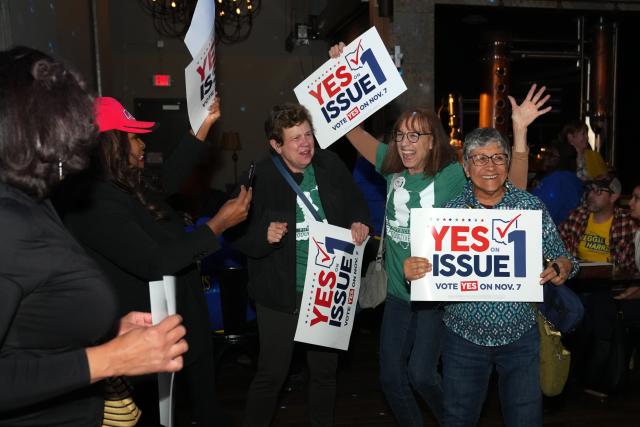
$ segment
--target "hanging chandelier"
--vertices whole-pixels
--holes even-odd
[[[258,14],[261,4],[261,0],[215,0],[216,10],[215,28],[216,32],[216,41],[228,44],[244,41],[248,38],[251,32],[254,16]],[[139,0],[145,12],[152,17],[154,27],[159,34],[171,37],[184,37],[188,29],[198,0]]]

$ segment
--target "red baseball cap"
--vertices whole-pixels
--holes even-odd
[[[152,132],[156,127],[156,122],[138,121],[115,99],[111,97],[99,97],[95,99],[96,113],[96,120],[99,128],[99,132],[105,132],[111,130],[118,130],[131,133],[142,134]]]

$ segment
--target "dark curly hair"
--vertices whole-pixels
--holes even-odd
[[[312,119],[307,109],[303,105],[292,103],[284,103],[273,107],[270,112],[264,126],[267,139],[268,140],[274,139],[279,145],[283,144],[283,130],[299,125],[306,121],[310,124],[313,130]]]
[[[45,198],[60,180],[58,166],[62,161],[64,175],[77,172],[87,167],[89,162],[89,153],[94,146],[97,133],[93,98],[85,89],[84,82],[80,76],[58,61],[37,50],[25,47],[16,47],[0,53],[0,180],[19,189],[37,199]]]
[[[130,155],[131,147],[129,141],[127,132],[116,130],[109,131],[100,133],[98,137],[99,155],[99,168],[103,176],[113,181],[120,187],[134,196],[151,214],[156,220],[167,219],[167,213],[146,199],[145,192],[149,189],[154,189],[143,176],[142,169],[141,169],[130,164]]]

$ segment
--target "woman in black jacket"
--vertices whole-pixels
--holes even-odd
[[[179,370],[182,366],[182,355],[187,348],[179,316],[171,316],[152,328],[150,313],[129,313],[116,325],[116,304],[114,292],[105,276],[63,226],[50,201],[49,195],[65,176],[82,170],[88,165],[90,149],[95,146],[96,130],[92,97],[87,93],[80,77],[52,58],[38,51],[23,47],[0,52],[0,254],[0,426],[101,426],[104,405],[102,379],[120,375],[139,375],[154,372]]]
[[[191,419],[204,427],[214,425],[221,414],[215,409],[213,352],[207,310],[197,264],[199,259],[219,249],[218,236],[225,230],[246,218],[251,198],[251,189],[242,188],[238,197],[229,201],[204,225],[189,233],[185,232],[182,216],[170,209],[165,200],[177,191],[186,180],[206,148],[204,141],[209,130],[221,115],[217,99],[207,117],[196,134],[188,133],[169,158],[165,161],[162,173],[162,191],[154,191],[141,176],[144,165],[144,143],[138,135],[150,132],[156,123],[136,121],[114,98],[98,98],[96,103],[97,121],[100,128],[99,147],[100,172],[94,178],[82,207],[66,214],[66,221],[72,231],[107,274],[116,288],[119,311],[124,312],[135,307],[139,310],[150,309],[148,281],[161,280],[164,275],[176,276],[177,311],[184,318],[190,350],[185,356],[185,368],[176,380],[185,388],[176,393],[177,399],[184,398],[191,406]],[[141,421],[143,425],[158,425],[157,387],[155,377],[135,380],[134,396],[140,404],[143,414]]]
[[[244,426],[269,426],[276,410],[278,395],[287,375],[294,348],[294,339],[306,274],[309,245],[309,225],[313,218],[302,206],[302,202],[278,170],[270,157],[256,164],[254,186],[256,194],[248,221],[227,233],[235,248],[248,255],[249,293],[256,303],[260,348],[257,372],[249,389],[244,422]],[[311,118],[307,109],[298,104],[284,104],[273,107],[264,126],[272,154],[282,162],[286,171],[300,186],[316,209],[319,217],[330,224],[349,229],[355,245],[361,244],[369,233],[369,216],[366,204],[349,171],[337,155],[330,151],[316,149]],[[336,392],[337,350],[304,344],[309,370],[308,397],[310,426],[326,426],[333,425]]]

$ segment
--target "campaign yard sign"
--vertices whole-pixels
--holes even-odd
[[[542,256],[542,211],[524,210],[420,208],[411,210],[411,255],[429,258],[433,269],[424,278],[411,282],[411,301],[501,301],[538,302],[543,301],[543,291],[539,276],[543,269]]]
[[[317,140],[321,148],[326,148],[375,112],[404,92],[407,88],[393,62],[376,29],[372,27],[344,48],[343,53],[339,58],[331,58],[294,89],[298,101],[310,111]]]
[[[196,134],[208,114],[208,109],[213,102],[216,93],[215,66],[215,29],[214,25],[215,7],[213,0],[198,0],[191,24],[184,41],[193,57],[191,62],[185,69],[185,83],[188,115],[192,131]]]
[[[358,246],[352,242],[351,230],[311,220],[309,224],[309,246],[306,276],[295,337],[295,341],[339,349],[347,351],[355,316],[360,284],[362,258],[366,242]]]

